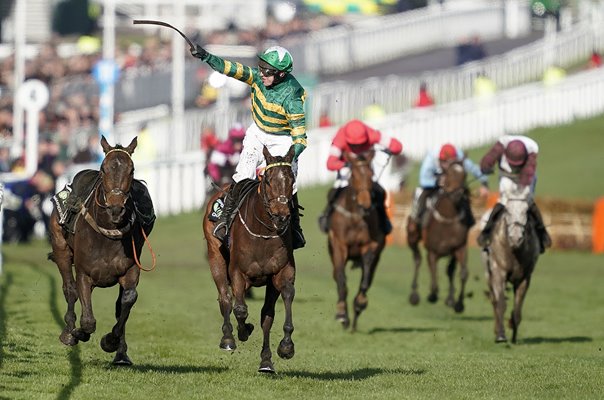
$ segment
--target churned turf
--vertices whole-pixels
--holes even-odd
[[[254,289],[255,299],[249,301],[250,321],[257,327],[250,339],[231,354],[218,349],[221,322],[216,291],[207,266],[200,212],[159,219],[150,240],[158,258],[157,271],[142,274],[138,299],[127,326],[129,353],[135,365],[121,369],[110,365],[113,355],[102,352],[98,342],[112,326],[116,288],[95,290],[92,298],[98,329],[89,342],[69,348],[58,342],[65,307],[60,277],[54,264],[45,259],[50,246],[42,240],[26,246],[4,245],[4,271],[0,278],[0,399],[235,399],[300,398],[378,399],[575,398],[601,398],[604,369],[604,292],[600,287],[604,277],[603,256],[575,252],[549,252],[539,260],[526,300],[518,345],[494,344],[492,308],[484,294],[486,287],[483,269],[475,248],[470,252],[467,310],[461,316],[444,306],[442,297],[436,305],[426,303],[428,269],[422,266],[420,284],[421,303],[415,308],[408,303],[412,273],[411,255],[406,247],[389,246],[385,251],[369,294],[369,306],[360,319],[358,333],[345,332],[334,319],[336,293],[326,249],[326,238],[317,229],[316,218],[324,204],[327,187],[301,190],[301,202],[307,208],[303,222],[309,245],[296,253],[297,275],[294,315],[296,354],[292,360],[280,360],[274,350],[275,376],[257,374],[261,341],[259,318],[263,289]],[[543,151],[540,161],[540,191],[549,195],[593,199],[602,194],[600,157],[604,139],[602,118],[555,130],[534,131]],[[272,333],[273,351],[282,337],[283,308],[280,300]],[[358,288],[360,272],[349,271],[349,292],[352,297]],[[441,293],[446,290],[444,266],[439,266]],[[576,174],[591,182],[581,184]],[[142,262],[150,264],[147,250]]]

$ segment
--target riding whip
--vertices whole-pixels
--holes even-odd
[[[187,42],[192,50],[196,50],[196,46],[193,43],[185,34],[175,27],[168,23],[160,21],[154,20],[133,20],[133,24],[146,24],[163,26],[168,27],[174,30],[180,34]]]

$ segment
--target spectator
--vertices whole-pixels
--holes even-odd
[[[319,120],[319,127],[328,127],[332,126],[332,122],[326,110],[323,110],[321,113]]]
[[[434,101],[427,89],[427,85],[425,82],[421,82],[420,85],[418,97],[414,104],[415,107],[429,107],[433,105],[434,105]]]
[[[156,160],[157,154],[157,147],[155,143],[155,139],[150,132],[147,124],[148,123],[144,122],[139,125],[137,135],[137,145],[136,150],[132,156],[135,163],[148,163]]]
[[[496,86],[494,82],[482,71],[476,78],[474,82],[474,86],[473,88],[475,97],[481,99],[489,99],[493,97],[496,91]]]
[[[593,50],[592,54],[588,63],[588,69],[592,69],[599,68],[602,64],[602,60],[601,56],[598,51]]]
[[[480,39],[479,35],[475,35],[468,40],[458,45],[456,49],[456,65],[461,65],[468,62],[476,61],[481,60],[486,57],[486,52]]]
[[[549,87],[553,86],[561,82],[566,76],[566,71],[562,68],[557,65],[550,65],[545,71],[543,77],[543,82],[544,86]]]

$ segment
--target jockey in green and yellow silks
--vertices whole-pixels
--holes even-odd
[[[304,105],[306,94],[304,89],[291,73],[293,66],[292,55],[283,47],[273,46],[258,55],[258,68],[253,68],[239,63],[226,60],[209,53],[198,45],[190,54],[206,62],[213,70],[246,83],[251,87],[251,107],[253,122],[247,129],[243,143],[243,150],[233,178],[235,183],[248,179],[255,179],[257,169],[265,161],[261,151],[265,145],[273,156],[284,156],[293,144],[295,153],[292,169],[297,176],[297,158],[307,146],[306,125]],[[294,248],[304,247],[305,242],[299,224],[297,189],[294,183],[294,194],[292,208],[292,222],[294,230]],[[227,196],[223,216],[216,226],[215,235],[221,239],[225,237],[229,217],[235,206],[231,196]]]

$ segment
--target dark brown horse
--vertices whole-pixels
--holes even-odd
[[[449,257],[447,272],[449,280],[449,292],[445,302],[448,306],[452,306],[456,312],[462,312],[464,308],[464,292],[468,275],[467,264],[467,241],[469,228],[466,222],[467,217],[465,208],[461,202],[467,201],[466,173],[462,163],[456,162],[450,165],[439,178],[440,188],[434,198],[433,204],[427,209],[421,225],[421,232],[411,229],[412,224],[408,220],[407,229],[407,240],[412,251],[415,266],[411,294],[409,300],[411,304],[415,305],[419,304],[418,285],[418,274],[422,259],[419,244],[423,240],[427,253],[427,257],[431,275],[431,287],[428,301],[434,303],[438,300],[437,261],[443,257]],[[460,276],[461,286],[457,300],[455,300],[454,276],[457,262],[461,265]]]
[[[372,202],[373,174],[371,162],[375,154],[372,150],[366,153],[358,155],[348,152],[344,156],[351,168],[351,176],[349,185],[343,190],[335,201],[335,207],[330,219],[328,235],[328,246],[333,266],[333,277],[337,284],[338,300],[336,310],[336,319],[341,322],[344,328],[348,328],[350,324],[347,302],[346,267],[349,260],[362,267],[362,275],[359,290],[354,299],[354,317],[351,331],[356,331],[359,314],[368,306],[367,293],[371,285],[378,262],[385,244],[385,235],[380,227],[378,214]]]
[[[61,343],[72,346],[80,341],[87,342],[96,328],[96,321],[93,314],[91,295],[94,287],[110,287],[119,283],[120,288],[115,307],[116,323],[110,332],[102,337],[101,346],[105,352],[116,352],[113,364],[130,365],[125,334],[125,326],[131,310],[137,298],[137,287],[140,271],[136,261],[140,256],[145,237],[152,230],[152,223],[143,227],[136,214],[132,193],[134,167],[131,156],[137,144],[136,138],[126,147],[119,146],[111,147],[103,136],[101,143],[105,156],[99,171],[86,170],[93,175],[93,192],[81,202],[78,216],[71,233],[60,221],[61,217],[56,205],[51,215],[50,232],[52,251],[49,256],[58,266],[63,282],[63,290],[67,303],[67,311],[64,318],[66,325],[60,336]],[[74,306],[79,298],[81,306],[80,328],[75,327],[76,317]],[[79,181],[73,180],[74,191]]]
[[[294,179],[292,168],[294,150],[293,145],[284,157],[271,155],[265,146],[263,152],[267,165],[264,175],[257,187],[246,196],[235,214],[228,238],[229,247],[212,235],[214,223],[209,220],[213,203],[222,194],[216,193],[209,201],[203,222],[203,230],[207,241],[210,269],[218,291],[220,309],[223,319],[220,348],[229,351],[236,348],[230,316],[232,310],[237,320],[238,340],[247,341],[254,328],[253,324],[247,322],[248,310],[245,300],[245,292],[250,287],[266,286],[264,304],[261,311],[261,325],[263,332],[263,342],[259,372],[274,372],[270,347],[270,332],[274,318],[276,301],[281,294],[285,307],[284,336],[277,349],[278,355],[285,360],[294,357],[294,344],[291,337],[294,328],[292,320],[292,304],[294,297],[295,263],[293,255],[291,226],[290,222]]]
[[[507,342],[503,320],[506,308],[505,286],[508,281],[513,285],[514,293],[514,305],[509,321],[509,327],[513,330],[512,342],[516,343],[518,330],[521,320],[521,313],[523,302],[530,284],[532,274],[540,254],[540,246],[533,219],[528,217],[529,199],[529,187],[523,187],[508,195],[504,212],[495,224],[491,244],[483,253],[483,258],[486,268],[486,276],[489,288],[489,296],[493,306],[495,319],[495,342]]]

